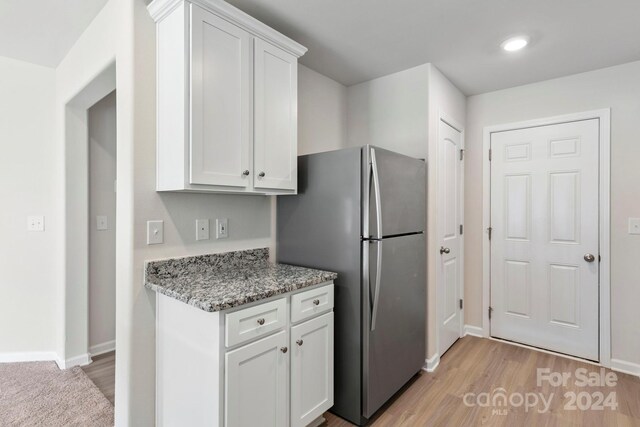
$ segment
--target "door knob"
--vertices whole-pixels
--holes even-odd
[[[302,346],[303,344],[303,340],[301,339],[297,340],[296,342],[298,346]]]
[[[442,246],[441,246],[440,250],[440,254],[449,254],[450,252],[450,248],[446,248]]]
[[[244,170],[242,174],[244,176],[248,176],[250,173],[250,171],[248,170]]]
[[[265,175],[265,172],[260,172],[258,176],[261,178],[265,177],[266,173]]]
[[[288,349],[287,347],[281,347],[280,350],[283,353],[287,353]]]
[[[313,304],[317,306],[320,304],[320,300],[319,299],[315,299],[314,301],[313,299]]]
[[[587,253],[587,254],[584,255],[584,259],[585,261],[590,263],[595,261],[595,256],[592,254]]]
[[[264,325],[265,321],[265,319],[263,318],[259,318],[258,320],[257,318],[257,323],[260,325]]]

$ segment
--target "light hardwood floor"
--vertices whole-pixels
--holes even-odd
[[[377,413],[370,425],[377,426],[580,426],[640,426],[640,378],[616,372],[617,383],[616,387],[576,387],[576,369],[585,368],[590,372],[600,373],[600,367],[537,351],[491,340],[467,336],[459,340],[442,358],[440,364],[434,373],[421,372],[390,402]],[[540,400],[540,392],[548,402],[551,397],[548,411],[541,413],[544,404],[539,403],[537,407],[525,410],[524,406],[466,406],[463,400],[466,393],[475,393],[475,397],[486,391],[491,396],[498,395],[500,386],[505,390],[504,394],[516,404],[521,402],[511,394],[536,393]],[[615,392],[618,404],[617,410],[567,410],[564,405],[569,402],[567,392],[603,393],[605,397],[611,392]],[[566,387],[552,387],[545,381],[541,386],[537,386],[537,372],[539,368],[549,368],[551,372],[571,373]],[[327,412],[327,426],[336,427],[350,426],[351,424]],[[476,401],[470,394],[466,399],[472,403]],[[588,397],[583,397],[583,404]]]
[[[468,336],[459,340],[442,358],[440,364],[434,373],[421,372],[386,405],[376,415],[369,425],[376,426],[518,426],[592,426],[597,427],[640,426],[640,378],[616,372],[617,383],[616,387],[577,387],[575,373],[577,368],[586,368],[588,372],[599,373],[601,368],[590,364],[500,342]],[[544,407],[540,400],[537,406],[526,411],[524,406],[466,406],[463,400],[466,393],[498,395],[500,387],[504,388],[506,396],[510,396],[514,393],[541,393],[547,401],[551,401],[548,412],[538,413]],[[94,358],[94,362],[83,369],[105,395],[113,402],[115,370],[115,351]],[[601,391],[606,397],[610,392],[615,392],[618,405],[617,410],[567,410],[564,405],[570,401],[564,394],[568,392],[593,394]],[[571,373],[566,387],[552,387],[547,382],[537,387],[537,371],[547,367],[552,372]],[[328,412],[324,426],[333,427],[343,427],[353,425]],[[466,399],[474,403],[472,396]]]
[[[111,403],[114,404],[115,388],[115,350],[101,355],[92,357],[93,362],[82,369]]]

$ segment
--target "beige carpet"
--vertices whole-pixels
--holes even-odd
[[[97,427],[114,425],[114,410],[111,404],[81,369],[77,367],[61,371],[54,362],[32,362],[30,363],[0,363],[0,426],[70,426]]]

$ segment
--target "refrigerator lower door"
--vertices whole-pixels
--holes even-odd
[[[416,234],[374,241],[364,241],[363,290],[364,301],[363,322],[363,417],[369,418],[423,367],[425,358],[426,269],[425,242],[425,234]],[[375,316],[375,326],[371,321]]]

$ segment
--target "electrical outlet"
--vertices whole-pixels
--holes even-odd
[[[210,234],[209,219],[197,219],[196,222],[196,240],[209,240],[210,238]]]
[[[162,244],[163,242],[163,220],[154,220],[152,221],[147,221],[147,245]]]
[[[107,216],[97,216],[96,219],[96,227],[98,231],[103,231],[108,230],[108,223]]]
[[[640,235],[640,218],[629,218],[629,234]]]
[[[227,218],[224,218],[220,219],[216,219],[216,239],[228,238],[228,220]]]
[[[44,230],[44,216],[28,216],[28,219],[27,230],[33,232],[43,232]]]

